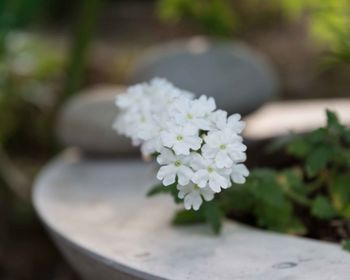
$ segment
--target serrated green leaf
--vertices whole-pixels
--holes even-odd
[[[282,171],[278,177],[278,182],[279,184],[282,188],[285,194],[295,202],[302,205],[307,206],[311,203],[307,196],[308,192],[306,187],[303,181],[303,178],[301,170],[297,169],[287,169]]]
[[[336,145],[333,147],[332,156],[332,164],[333,164],[337,167],[342,169],[343,168],[349,168],[350,166],[350,149],[346,147],[344,147],[340,145]]]
[[[306,230],[295,214],[292,202],[285,196],[282,186],[281,188],[277,181],[277,174],[274,170],[268,169],[263,169],[252,172],[252,179],[255,180],[255,184],[251,184],[249,189],[251,194],[255,198],[254,203],[254,208],[253,212],[256,218],[258,225],[274,231],[297,234],[303,234]]]
[[[222,222],[223,214],[216,201],[211,201],[209,202],[204,202],[202,206],[206,222],[210,225],[212,229],[215,234],[219,234],[221,230],[222,226]]]
[[[331,150],[326,146],[321,146],[317,147],[309,153],[309,154],[306,159],[305,166],[306,171],[308,176],[312,177],[316,175],[318,173],[325,168],[331,156]]]
[[[335,112],[331,111],[327,109],[326,111],[327,119],[327,125],[329,128],[334,127],[338,127],[340,125],[339,120]]]
[[[255,210],[255,217],[256,215],[258,225],[274,231],[292,234],[305,234],[306,228],[293,212],[293,208],[291,203],[287,200],[284,200],[277,204],[257,203]]]
[[[331,192],[332,201],[335,208],[342,216],[346,218],[350,218],[350,174],[339,174],[333,173],[331,177],[330,194]]]
[[[178,192],[176,187],[176,183],[173,184],[168,186],[165,186],[162,184],[157,185],[153,187],[147,192],[147,196],[149,197],[160,194],[169,193],[171,194],[173,198],[175,203],[179,203],[183,201],[179,198],[178,197]]]
[[[165,193],[169,193],[170,191],[170,189],[165,187],[163,184],[158,184],[160,185],[156,185],[151,188],[147,193],[147,197],[150,197],[158,194]]]
[[[169,190],[168,190],[161,184],[159,185],[153,186],[149,191],[148,189],[147,195],[148,197],[156,195],[162,193],[169,192]]]
[[[324,143],[324,141],[328,136],[328,132],[327,128],[321,127],[323,128],[319,128],[311,132],[304,136],[308,142],[311,146],[312,149],[315,145],[316,145]]]
[[[342,245],[343,249],[350,252],[350,239],[347,239],[342,241]]]
[[[307,140],[306,139],[299,136],[295,138],[288,143],[286,149],[288,154],[299,158],[303,158],[306,157],[309,152],[311,148],[311,147]]]
[[[320,195],[316,197],[312,204],[311,211],[312,215],[313,215],[318,218],[323,219],[330,219],[336,217],[338,214],[328,198],[324,196]]]
[[[250,178],[248,178],[247,182],[243,185],[234,185],[230,187],[230,188],[219,194],[218,198],[220,202],[220,206],[226,214],[227,213],[231,211],[241,211],[245,212],[249,211],[253,208],[254,202],[254,197],[248,192],[250,182]]]

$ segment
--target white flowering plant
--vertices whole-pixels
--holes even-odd
[[[150,159],[155,158],[160,167],[156,175],[161,184],[154,187],[150,190],[149,195],[161,193],[170,193],[177,203],[183,203],[185,210],[178,213],[177,218],[181,218],[187,210],[191,215],[186,215],[190,223],[193,217],[208,221],[216,233],[220,232],[221,224],[221,209],[215,199],[234,184],[243,184],[249,174],[247,167],[243,163],[246,159],[246,148],[240,135],[245,125],[239,114],[228,116],[227,112],[217,109],[214,98],[203,95],[197,98],[190,92],[177,88],[165,79],[156,78],[148,83],[139,84],[129,87],[126,93],[117,96],[116,104],[120,112],[114,124],[114,128],[120,133],[130,138],[133,144],[140,146],[144,159]]]

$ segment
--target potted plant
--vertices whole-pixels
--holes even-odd
[[[133,137],[134,142],[142,145],[144,156],[149,159],[155,156],[160,166],[157,177],[164,184],[149,190],[150,186],[157,182],[153,165],[135,160],[87,159],[72,152],[66,153],[48,166],[38,178],[34,194],[34,205],[58,246],[69,261],[85,279],[281,279],[285,278],[306,279],[346,279],[350,272],[350,259],[348,253],[333,244],[271,232],[273,231],[317,238],[332,241],[343,242],[344,248],[348,249],[348,209],[348,202],[349,130],[340,124],[333,112],[327,112],[328,126],[307,134],[294,136],[286,141],[274,142],[269,148],[284,164],[269,162],[269,166],[259,167],[250,166],[250,173],[243,167],[245,148],[239,135],[243,125],[237,115],[228,121],[227,115],[220,113],[225,121],[215,128],[200,128],[197,133],[184,134],[191,137],[188,145],[176,147],[169,139],[182,140],[173,135],[166,139],[168,148],[175,151],[170,155],[156,149],[159,138],[152,139],[152,127],[147,125],[141,134],[136,134],[140,126],[132,126],[127,121],[138,119],[144,125],[147,119],[134,110],[116,122],[116,127]],[[193,172],[181,170],[181,182],[177,171],[166,169],[159,172],[162,167],[172,164],[177,168],[183,163],[173,159],[176,148],[194,159],[198,165],[204,165],[205,147],[212,139],[208,139],[211,133],[224,132],[226,126],[236,130],[232,148],[236,159],[225,174],[231,180],[229,185],[221,185],[227,181],[220,181],[220,191],[214,191],[215,187],[201,183],[205,178],[205,183],[209,184],[209,176],[195,177],[201,169],[189,164]],[[131,104],[128,99],[119,99],[118,103],[127,106],[143,102],[136,93]],[[145,200],[147,190],[149,195],[163,193],[170,194],[180,206],[176,206],[166,195]],[[203,98],[196,101],[205,103],[210,112],[214,112],[210,99]],[[226,219],[225,217],[268,230],[261,230]],[[173,216],[173,223],[192,226],[175,227],[170,224]],[[143,87],[132,88],[137,94],[144,91]],[[227,158],[219,158],[219,164],[230,162]],[[216,235],[206,226],[201,223],[208,222]],[[186,104],[181,103],[180,110],[186,110]],[[193,178],[200,179],[193,188]],[[174,88],[164,85],[168,93]],[[178,131],[172,127],[167,132]],[[192,120],[196,117],[184,114]],[[153,101],[145,104],[152,107]],[[186,189],[187,184],[191,184],[190,190]],[[147,136],[148,140],[139,138]],[[212,169],[206,166],[208,172]],[[166,111],[164,105],[161,110]]]

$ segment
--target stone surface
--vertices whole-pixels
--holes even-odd
[[[146,199],[145,194],[148,188],[155,183],[153,165],[134,160],[123,161],[113,160],[85,160],[74,153],[68,151],[65,155],[51,163],[41,174],[35,184],[33,200],[37,212],[51,233],[57,244],[76,270],[86,279],[92,280],[141,279],[176,279],[211,280],[215,279],[226,280],[238,279],[243,280],[277,280],[286,279],[348,280],[350,273],[350,254],[344,251],[337,245],[272,233],[251,228],[232,222],[226,221],[221,237],[213,236],[208,228],[202,225],[183,227],[172,227],[170,223],[175,207],[170,197],[164,196]]]
[[[125,87],[109,86],[98,86],[74,96],[64,105],[59,117],[57,127],[57,134],[60,141],[67,146],[76,146],[87,152],[95,154],[118,155],[128,155],[137,153],[138,149],[132,146],[129,139],[118,134],[111,128],[118,111],[115,105],[115,96],[125,90]]]
[[[262,55],[242,44],[236,43],[210,42],[203,38],[197,37],[192,39],[163,44],[146,52],[137,65],[132,75],[132,82],[140,82],[147,81],[155,77],[163,77],[168,79],[179,87],[193,92],[198,95],[204,94],[215,97],[219,108],[224,109],[232,113],[237,112],[244,114],[251,112],[256,109],[264,103],[273,99],[276,97],[278,88],[277,78],[271,66]]]
[[[325,99],[323,100],[307,100],[275,102],[268,103],[257,111],[246,118],[246,128],[244,132],[244,137],[251,139],[263,139],[287,135],[292,132],[297,133],[307,132],[325,125],[326,123],[326,108],[336,112],[342,123],[350,126],[350,99]]]

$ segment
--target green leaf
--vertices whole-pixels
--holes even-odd
[[[312,152],[310,152],[306,159],[305,168],[308,176],[313,177],[325,168],[331,156],[331,149],[328,148],[330,147],[325,146],[321,145],[323,146],[316,147]]]
[[[327,128],[321,127],[309,133],[304,136],[309,143],[312,149],[313,148],[317,145],[324,143],[325,139],[327,139],[328,135],[328,131]]]
[[[205,217],[203,213],[203,211],[199,210],[198,211],[190,210],[179,210],[175,215],[172,222],[176,225],[185,225],[189,224],[202,223],[206,221]]]
[[[331,111],[327,109],[326,111],[327,119],[327,126],[330,128],[335,127],[339,127],[340,125],[339,120],[335,112]]]
[[[153,187],[147,192],[147,196],[149,197],[160,194],[165,193],[169,193],[171,194],[173,198],[175,203],[179,203],[182,201],[179,197],[178,199],[178,192],[176,187],[176,183],[173,184],[168,186],[165,186],[162,184],[157,185]]]
[[[343,249],[350,252],[350,239],[347,239],[342,241],[342,245]]]
[[[333,204],[336,210],[345,218],[350,218],[350,174],[339,174],[333,173],[331,177],[330,190]]]
[[[147,193],[147,197],[150,197],[158,194],[165,193],[169,192],[169,189],[166,189],[164,185],[160,184],[158,185],[156,185],[151,188]]]
[[[235,184],[228,189],[218,195],[218,198],[220,202],[220,206],[226,214],[232,211],[239,211],[244,212],[251,211],[253,207],[254,203],[254,196],[251,195],[248,190],[249,186],[251,180],[248,177],[248,181],[243,185],[235,185]]]
[[[350,143],[350,130],[346,130],[345,132],[344,130],[344,139],[349,145]]]
[[[346,147],[339,145],[335,145],[332,154],[332,164],[333,164],[338,168],[344,168],[342,167],[349,168],[350,166],[350,149]]]
[[[209,202],[204,202],[202,206],[206,222],[210,225],[212,229],[215,234],[219,234],[221,231],[223,214],[217,203],[214,200]]]
[[[312,204],[311,211],[312,215],[321,219],[331,219],[337,216],[338,215],[337,211],[336,211],[328,198],[324,196],[320,195],[318,195]]]
[[[255,183],[252,183],[249,188],[251,195],[253,195],[255,199],[253,212],[256,218],[258,225],[274,231],[296,234],[303,234],[306,230],[303,224],[299,220],[294,212],[293,204],[292,203],[283,192],[283,188],[277,183],[277,173],[270,169],[263,169],[254,171],[253,170],[250,180],[255,180]]]
[[[303,138],[301,136],[297,136],[288,143],[286,149],[288,154],[300,158],[302,158],[306,157],[309,152],[309,151],[311,148],[309,143]]]
[[[279,184],[282,188],[285,194],[295,202],[302,205],[307,206],[311,203],[307,197],[307,189],[303,181],[303,178],[301,170],[297,169],[287,169],[282,171],[278,177],[278,182]]]

